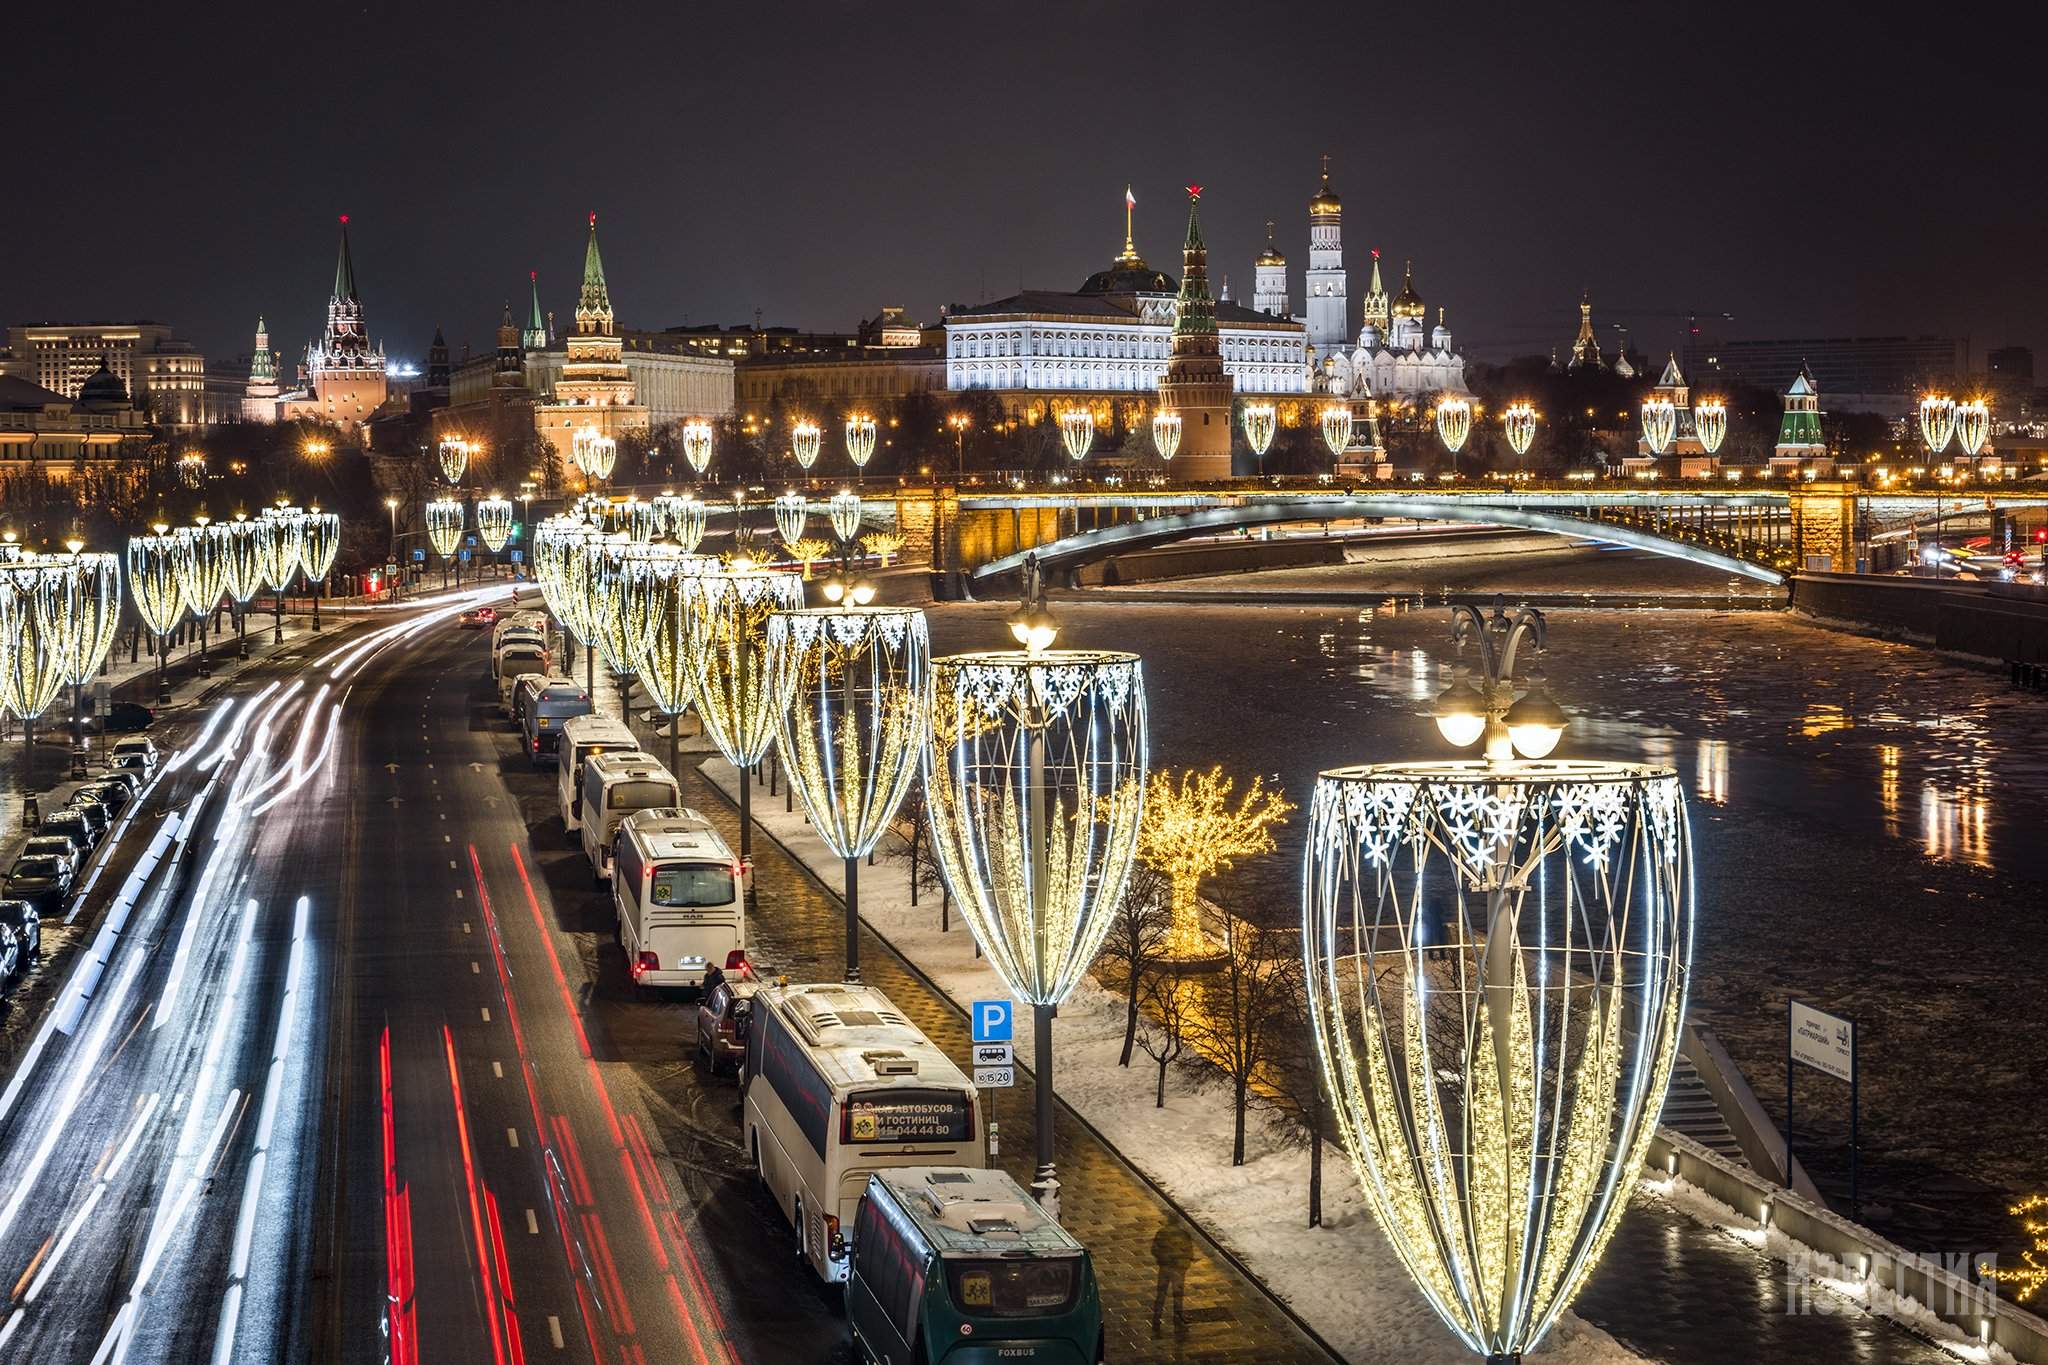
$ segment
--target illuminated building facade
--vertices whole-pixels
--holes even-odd
[[[1307,340],[1316,362],[1341,353],[1349,339],[1346,273],[1343,268],[1341,237],[1341,201],[1329,183],[1328,156],[1324,157],[1320,187],[1309,201],[1310,251],[1305,277]]]
[[[381,345],[372,345],[367,330],[365,314],[354,275],[346,215],[342,215],[335,278],[327,310],[327,325],[320,341],[307,348],[302,385],[281,395],[276,405],[277,419],[287,421],[307,419],[327,422],[348,432],[357,429],[382,407],[390,393],[386,359]]]
[[[173,429],[188,429],[211,423],[236,420],[240,415],[236,398],[207,383],[206,360],[193,344],[177,337],[169,325],[148,321],[130,323],[30,324],[8,328],[9,371],[42,389],[76,399],[84,382],[104,366],[154,422]]]
[[[564,460],[570,459],[575,431],[586,426],[613,437],[650,429],[649,409],[638,398],[633,374],[624,361],[624,343],[616,328],[592,213],[589,217],[585,259],[573,330],[565,339],[558,368],[550,375],[528,374],[529,383],[545,397],[535,407],[536,430]]]
[[[67,395],[15,375],[0,375],[0,479],[35,473],[54,482],[67,482],[77,475],[127,470],[139,478],[143,469],[138,459],[153,434],[146,413],[130,400],[128,389],[110,369],[99,366],[78,382],[74,394]]]

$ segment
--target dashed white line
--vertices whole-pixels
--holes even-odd
[[[508,1127],[506,1131],[508,1142],[511,1147],[516,1149],[520,1146],[519,1137],[516,1128]]]
[[[560,1321],[556,1315],[549,1315],[548,1320],[550,1340],[555,1349],[563,1349],[564,1341]]]
[[[491,1016],[488,1007],[482,1007],[480,1011],[483,1022],[490,1022]]]
[[[539,1230],[535,1211],[530,1207],[525,1210],[526,1222],[530,1235],[538,1235]]]
[[[480,974],[480,964],[472,959],[471,965],[473,975],[474,974]]]
[[[492,1067],[495,1078],[503,1079],[502,1063],[493,1060]]]

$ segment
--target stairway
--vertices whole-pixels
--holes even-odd
[[[1675,1059],[1660,1124],[1708,1148],[1727,1160],[1745,1167],[1749,1165],[1738,1141],[1690,1060],[1681,1054]]]

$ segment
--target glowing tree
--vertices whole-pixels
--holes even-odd
[[[906,543],[905,537],[898,533],[887,531],[873,531],[862,537],[862,547],[865,553],[874,556],[883,568],[887,567],[890,559],[901,553]]]
[[[341,523],[338,514],[323,512],[316,507],[301,515],[300,569],[307,581],[312,599],[312,628],[316,631],[320,628],[319,602],[340,547]]]
[[[1954,440],[1965,456],[1973,460],[1977,458],[1983,450],[1990,434],[1990,416],[1987,404],[1980,398],[1955,405],[1954,416]]]
[[[723,757],[740,771],[741,857],[751,854],[750,788],[752,766],[760,761],[774,741],[779,707],[763,655],[768,619],[774,612],[802,606],[802,580],[794,572],[747,567],[712,573],[672,576],[667,587],[681,594],[682,637],[690,676],[691,692],[706,734]]]
[[[1244,433],[1257,461],[1262,465],[1263,457],[1269,450],[1277,430],[1277,411],[1273,404],[1264,402],[1245,403],[1242,411],[1241,422]]]
[[[440,470],[445,481],[452,487],[460,485],[467,470],[472,450],[471,443],[463,438],[451,436],[442,438],[438,445],[438,454]]]
[[[874,418],[865,412],[855,412],[847,417],[844,430],[844,438],[848,457],[858,474],[864,473],[864,468],[874,453],[877,437],[877,425]]]
[[[1266,790],[1259,776],[1233,805],[1234,782],[1217,765],[1204,774],[1186,770],[1178,780],[1164,772],[1152,774],[1146,799],[1147,817],[1139,836],[1139,857],[1167,877],[1171,886],[1171,920],[1162,955],[1179,960],[1213,957],[1214,951],[1201,925],[1201,883],[1210,876],[1233,865],[1236,859],[1271,852],[1276,846],[1271,832],[1296,808],[1279,792]]]
[[[803,579],[807,581],[811,578],[813,566],[832,557],[833,546],[821,538],[805,536],[783,542],[783,547],[789,559],[797,563],[800,567]]]
[[[808,419],[799,419],[793,425],[791,431],[792,452],[801,469],[808,473],[815,463],[820,453],[822,441],[822,430],[818,424]]]
[[[1012,994],[1034,1006],[1037,1189],[1042,1203],[1057,1216],[1058,1193],[1053,1144],[1053,1017],[1095,956],[1116,915],[1138,842],[1147,762],[1147,720],[1141,661],[1132,653],[1049,649],[1057,629],[1040,603],[1014,617],[1011,628],[1024,650],[947,656],[932,662],[931,733],[922,769],[934,847],[946,882],[989,965]]]
[[[179,529],[175,534],[176,544],[175,567],[186,609],[194,616],[199,632],[198,673],[203,677],[209,674],[205,635],[207,619],[218,606],[227,590],[233,535],[230,525],[212,523],[207,516],[196,517],[194,526]]]
[[[2022,1303],[2029,1301],[2048,1281],[2048,1195],[2036,1193],[2028,1196],[2009,1208],[2009,1214],[2019,1220],[2032,1242],[2022,1254],[2022,1265],[2006,1267],[1985,1264],[1979,1267],[1980,1276],[1993,1281],[2017,1286],[2014,1299]]]
[[[710,422],[700,419],[690,419],[684,423],[682,431],[682,442],[685,455],[691,467],[701,479],[707,470],[713,453],[713,430]]]
[[[1661,457],[1669,450],[1676,433],[1676,408],[1671,399],[1653,396],[1641,405],[1641,421],[1644,440],[1652,455]]]
[[[1637,1181],[1664,1099],[1681,1029],[1693,932],[1691,852],[1681,786],[1670,769],[1624,763],[1546,760],[1566,719],[1539,691],[1511,701],[1517,651],[1542,644],[1541,615],[1461,612],[1459,638],[1479,637],[1482,686],[1460,681],[1438,701],[1438,725],[1454,744],[1485,743],[1481,760],[1404,762],[1335,769],[1321,775],[1311,807],[1302,894],[1302,938],[1316,1046],[1341,1137],[1378,1224],[1427,1300],[1463,1344],[1492,1361],[1517,1361],[1540,1341],[1596,1266]]]
[[[808,503],[804,495],[791,491],[777,496],[773,503],[773,514],[779,538],[786,543],[802,538],[808,515]]]
[[[1923,396],[1918,407],[1920,429],[1930,457],[1939,456],[1948,446],[1954,434],[1955,427],[1956,405],[1953,399],[1946,396],[1931,393]]]
[[[1058,419],[1063,445],[1069,457],[1077,463],[1085,459],[1091,448],[1095,434],[1095,425],[1092,411],[1085,406],[1076,404],[1064,407],[1059,411]]]
[[[1470,433],[1472,412],[1471,404],[1463,398],[1448,398],[1439,402],[1435,411],[1435,424],[1439,438],[1447,452],[1455,457],[1462,449]]]
[[[261,530],[239,511],[228,525],[227,589],[235,603],[238,632],[238,650],[241,657],[247,658],[246,619],[249,605],[264,585],[263,561],[261,555]]]
[[[1518,457],[1525,456],[1533,441],[1538,419],[1538,415],[1532,404],[1525,400],[1518,400],[1509,404],[1503,414],[1503,424],[1510,447]]]
[[[1709,456],[1717,454],[1723,443],[1728,429],[1728,415],[1725,402],[1717,398],[1711,398],[1695,404],[1693,411],[1696,432],[1704,450]]]
[[[1151,424],[1151,436],[1155,448],[1164,462],[1170,463],[1179,449],[1183,430],[1183,420],[1180,413],[1174,410],[1162,408],[1155,411]]]
[[[1348,447],[1352,434],[1353,418],[1349,403],[1331,403],[1323,406],[1319,414],[1322,439],[1333,456],[1338,456]]]
[[[929,648],[925,615],[916,609],[868,606],[871,587],[856,583],[838,607],[775,613],[769,619],[764,656],[778,696],[778,752],[816,832],[844,862],[846,981],[860,980],[858,949],[858,865],[885,833],[918,769],[925,735]]]
[[[128,591],[144,626],[157,636],[159,657],[159,702],[169,702],[170,696],[167,679],[169,633],[177,626],[185,605],[177,568],[178,548],[167,524],[159,522],[152,527],[152,534],[130,538],[127,545]]]
[[[479,536],[485,547],[495,555],[501,552],[509,541],[515,522],[515,509],[512,500],[494,495],[478,500],[475,510]]]

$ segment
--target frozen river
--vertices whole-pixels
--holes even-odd
[[[2009,688],[2002,674],[1949,662],[1928,651],[1858,638],[1767,611],[1550,610],[1549,689],[1574,717],[1558,754],[1649,761],[1675,767],[1692,794],[1701,911],[1692,1009],[1721,1036],[1774,1117],[1782,1121],[1786,999],[1796,996],[1860,1023],[1864,1218],[1915,1250],[2017,1250],[2006,1204],[2043,1183],[2034,1087],[2048,1070],[2048,1030],[2037,1022],[2048,856],[2033,826],[2048,809],[2048,701]],[[1223,766],[1244,779],[1258,772],[1303,804],[1319,770],[1348,763],[1449,754],[1427,713],[1453,658],[1445,608],[1393,597],[1349,606],[1056,602],[1064,645],[1136,649],[1146,660],[1155,767]],[[1800,1084],[1801,1156],[1831,1199],[1846,1209],[1847,1089],[1807,1072]],[[1219,878],[1220,897],[1242,912],[1296,915],[1300,824],[1283,831],[1281,852]],[[939,651],[1006,644],[1001,605],[936,608],[933,641]],[[1202,586],[1288,587],[1287,571],[1205,581]],[[1609,557],[1600,578],[1627,585],[1631,557]],[[1506,570],[1498,581],[1535,592],[1546,584]],[[1320,569],[1317,587],[1343,581],[1344,570]]]

